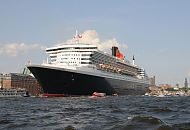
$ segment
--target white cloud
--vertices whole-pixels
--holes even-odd
[[[124,51],[128,48],[126,44],[119,43],[114,37],[113,39],[111,39],[107,40],[98,46],[100,50],[108,52],[111,50],[112,46],[117,46],[119,49],[120,50]]]
[[[85,32],[81,34],[82,38],[79,39],[80,43],[82,43],[95,44],[95,45],[100,44],[100,40],[98,35],[96,31],[94,30],[86,30]],[[65,42],[67,43],[74,43],[75,42],[74,38],[72,39],[70,39]]]
[[[80,43],[84,43],[93,44],[97,45],[99,49],[103,51],[110,52],[112,46],[116,46],[119,47],[120,50],[124,50],[124,52],[127,48],[127,45],[125,44],[119,43],[115,38],[106,40],[105,41],[101,41],[101,40],[97,32],[95,31],[97,30],[86,30],[85,32],[81,34],[82,38],[79,39]],[[70,43],[75,42],[74,39],[69,39],[71,40],[67,40],[66,43]]]
[[[80,40],[80,42],[85,43],[96,44],[100,44],[100,39],[97,32],[94,30],[86,30],[82,35],[81,33],[82,37]]]
[[[119,43],[115,38],[102,41],[101,40],[96,30],[86,30],[80,35],[83,37],[78,40],[82,43],[92,44],[97,45],[98,48],[102,51],[111,52],[111,47],[114,46],[118,46],[121,51],[125,51],[127,49],[127,45],[125,44]],[[32,50],[37,50],[37,49],[41,50],[45,50],[46,47],[43,46],[39,44],[34,44],[16,43],[11,43],[7,44],[0,44],[0,55],[5,55],[15,57],[26,53]],[[71,40],[67,40],[66,43],[76,42],[73,40],[75,39],[69,39]]]
[[[35,50],[37,49],[44,50],[45,47],[38,44],[33,44],[17,43],[10,43],[8,44],[0,45],[0,55],[5,55],[15,57],[23,54],[26,53],[31,50]]]

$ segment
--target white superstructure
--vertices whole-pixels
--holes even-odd
[[[49,48],[46,49],[47,54],[49,54],[50,58],[50,64],[54,64],[66,66],[85,66],[91,64],[90,62],[90,58],[94,51],[97,51],[97,46],[93,45],[85,44],[65,44],[60,46]]]

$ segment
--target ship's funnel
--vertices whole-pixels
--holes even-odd
[[[114,56],[122,60],[124,60],[124,58],[123,54],[119,51],[118,47],[113,46],[112,49],[112,56]]]
[[[117,54],[118,47],[113,46],[112,49],[112,56],[115,56],[116,58],[116,52]]]

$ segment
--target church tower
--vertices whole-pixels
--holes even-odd
[[[188,88],[188,84],[187,79],[186,77],[185,80],[184,87],[187,88]]]

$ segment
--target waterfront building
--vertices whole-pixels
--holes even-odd
[[[2,88],[9,89],[11,89],[11,74],[3,74],[2,81]]]
[[[35,78],[30,75],[26,74],[16,73],[8,73],[10,74],[6,74],[2,75],[2,79],[1,80],[2,84],[2,88],[9,89],[26,89],[29,93],[31,95],[39,95],[42,91],[41,87]]]
[[[149,81],[150,81],[150,86],[152,87],[156,86],[155,80],[155,76],[154,76],[152,77],[151,77]]]
[[[3,79],[2,81],[3,76],[4,75],[0,73],[0,90],[2,87],[2,83]]]
[[[169,89],[170,89],[173,87],[169,84],[161,84],[158,86],[164,90]]]

